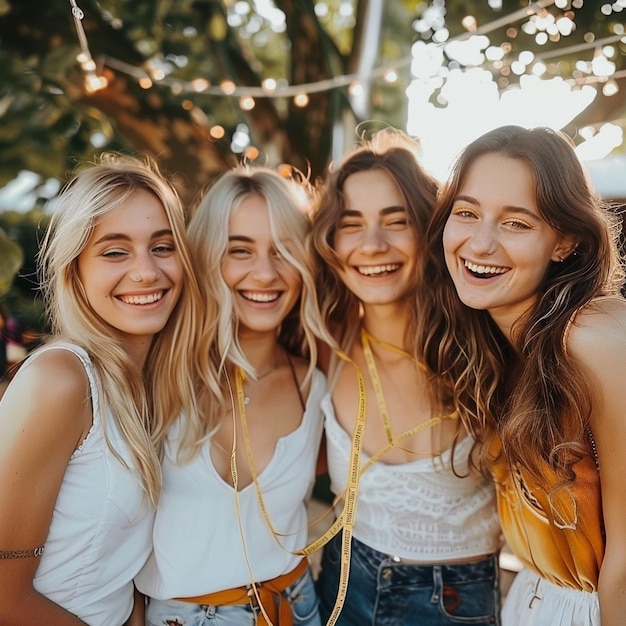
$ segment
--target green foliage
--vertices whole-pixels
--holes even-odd
[[[51,217],[37,209],[24,214],[14,211],[0,212],[0,287],[6,285],[6,289],[0,292],[3,308],[8,309],[21,323],[24,327],[39,332],[45,330],[46,326],[43,317],[43,304],[38,298],[38,284],[36,262],[40,241]],[[4,282],[9,274],[8,285]]]

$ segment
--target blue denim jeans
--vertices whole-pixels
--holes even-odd
[[[478,561],[461,564],[424,565],[404,564],[353,539],[348,589],[342,611],[337,622],[337,626],[448,626],[453,625],[500,626],[500,600],[498,559],[496,554]],[[317,582],[320,599],[320,613],[323,624],[328,620],[336,600],[339,580],[341,533],[325,546],[322,561],[322,569]]]
[[[248,604],[244,605],[228,606],[199,605],[173,600],[160,600],[150,599],[146,613],[146,626],[255,626],[257,618],[257,610]],[[293,620],[294,626],[322,626],[318,610],[318,600],[314,584],[308,569],[297,581],[283,592],[292,607]]]

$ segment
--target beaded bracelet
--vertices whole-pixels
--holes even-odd
[[[0,559],[16,559],[38,557],[42,555],[44,551],[44,546],[40,546],[32,550],[10,551],[0,551]]]

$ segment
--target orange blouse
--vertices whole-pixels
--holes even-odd
[[[550,582],[559,586],[592,592],[597,591],[599,572],[605,548],[603,529],[599,473],[591,453],[574,465],[576,481],[559,489],[550,496],[545,489],[540,488],[522,469],[510,466],[502,456],[491,466],[496,483],[498,507],[502,528],[509,547],[525,566]],[[496,439],[492,452],[500,452],[500,442]],[[546,477],[554,474],[546,468]],[[556,478],[549,484],[559,484]]]

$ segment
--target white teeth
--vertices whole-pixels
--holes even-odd
[[[241,295],[245,298],[251,301],[258,302],[271,302],[276,300],[280,296],[279,292],[241,292]]]
[[[163,297],[163,291],[158,292],[150,294],[143,295],[125,296],[120,296],[119,299],[128,304],[137,305],[144,305],[153,303],[159,300]]]
[[[390,273],[400,268],[400,264],[385,264],[387,265],[367,266],[357,267],[357,271],[362,274],[368,276],[382,275],[383,274]]]
[[[502,274],[508,271],[509,268],[503,267],[481,265],[477,265],[466,260],[464,262],[466,268],[468,268],[471,272],[479,274]]]

